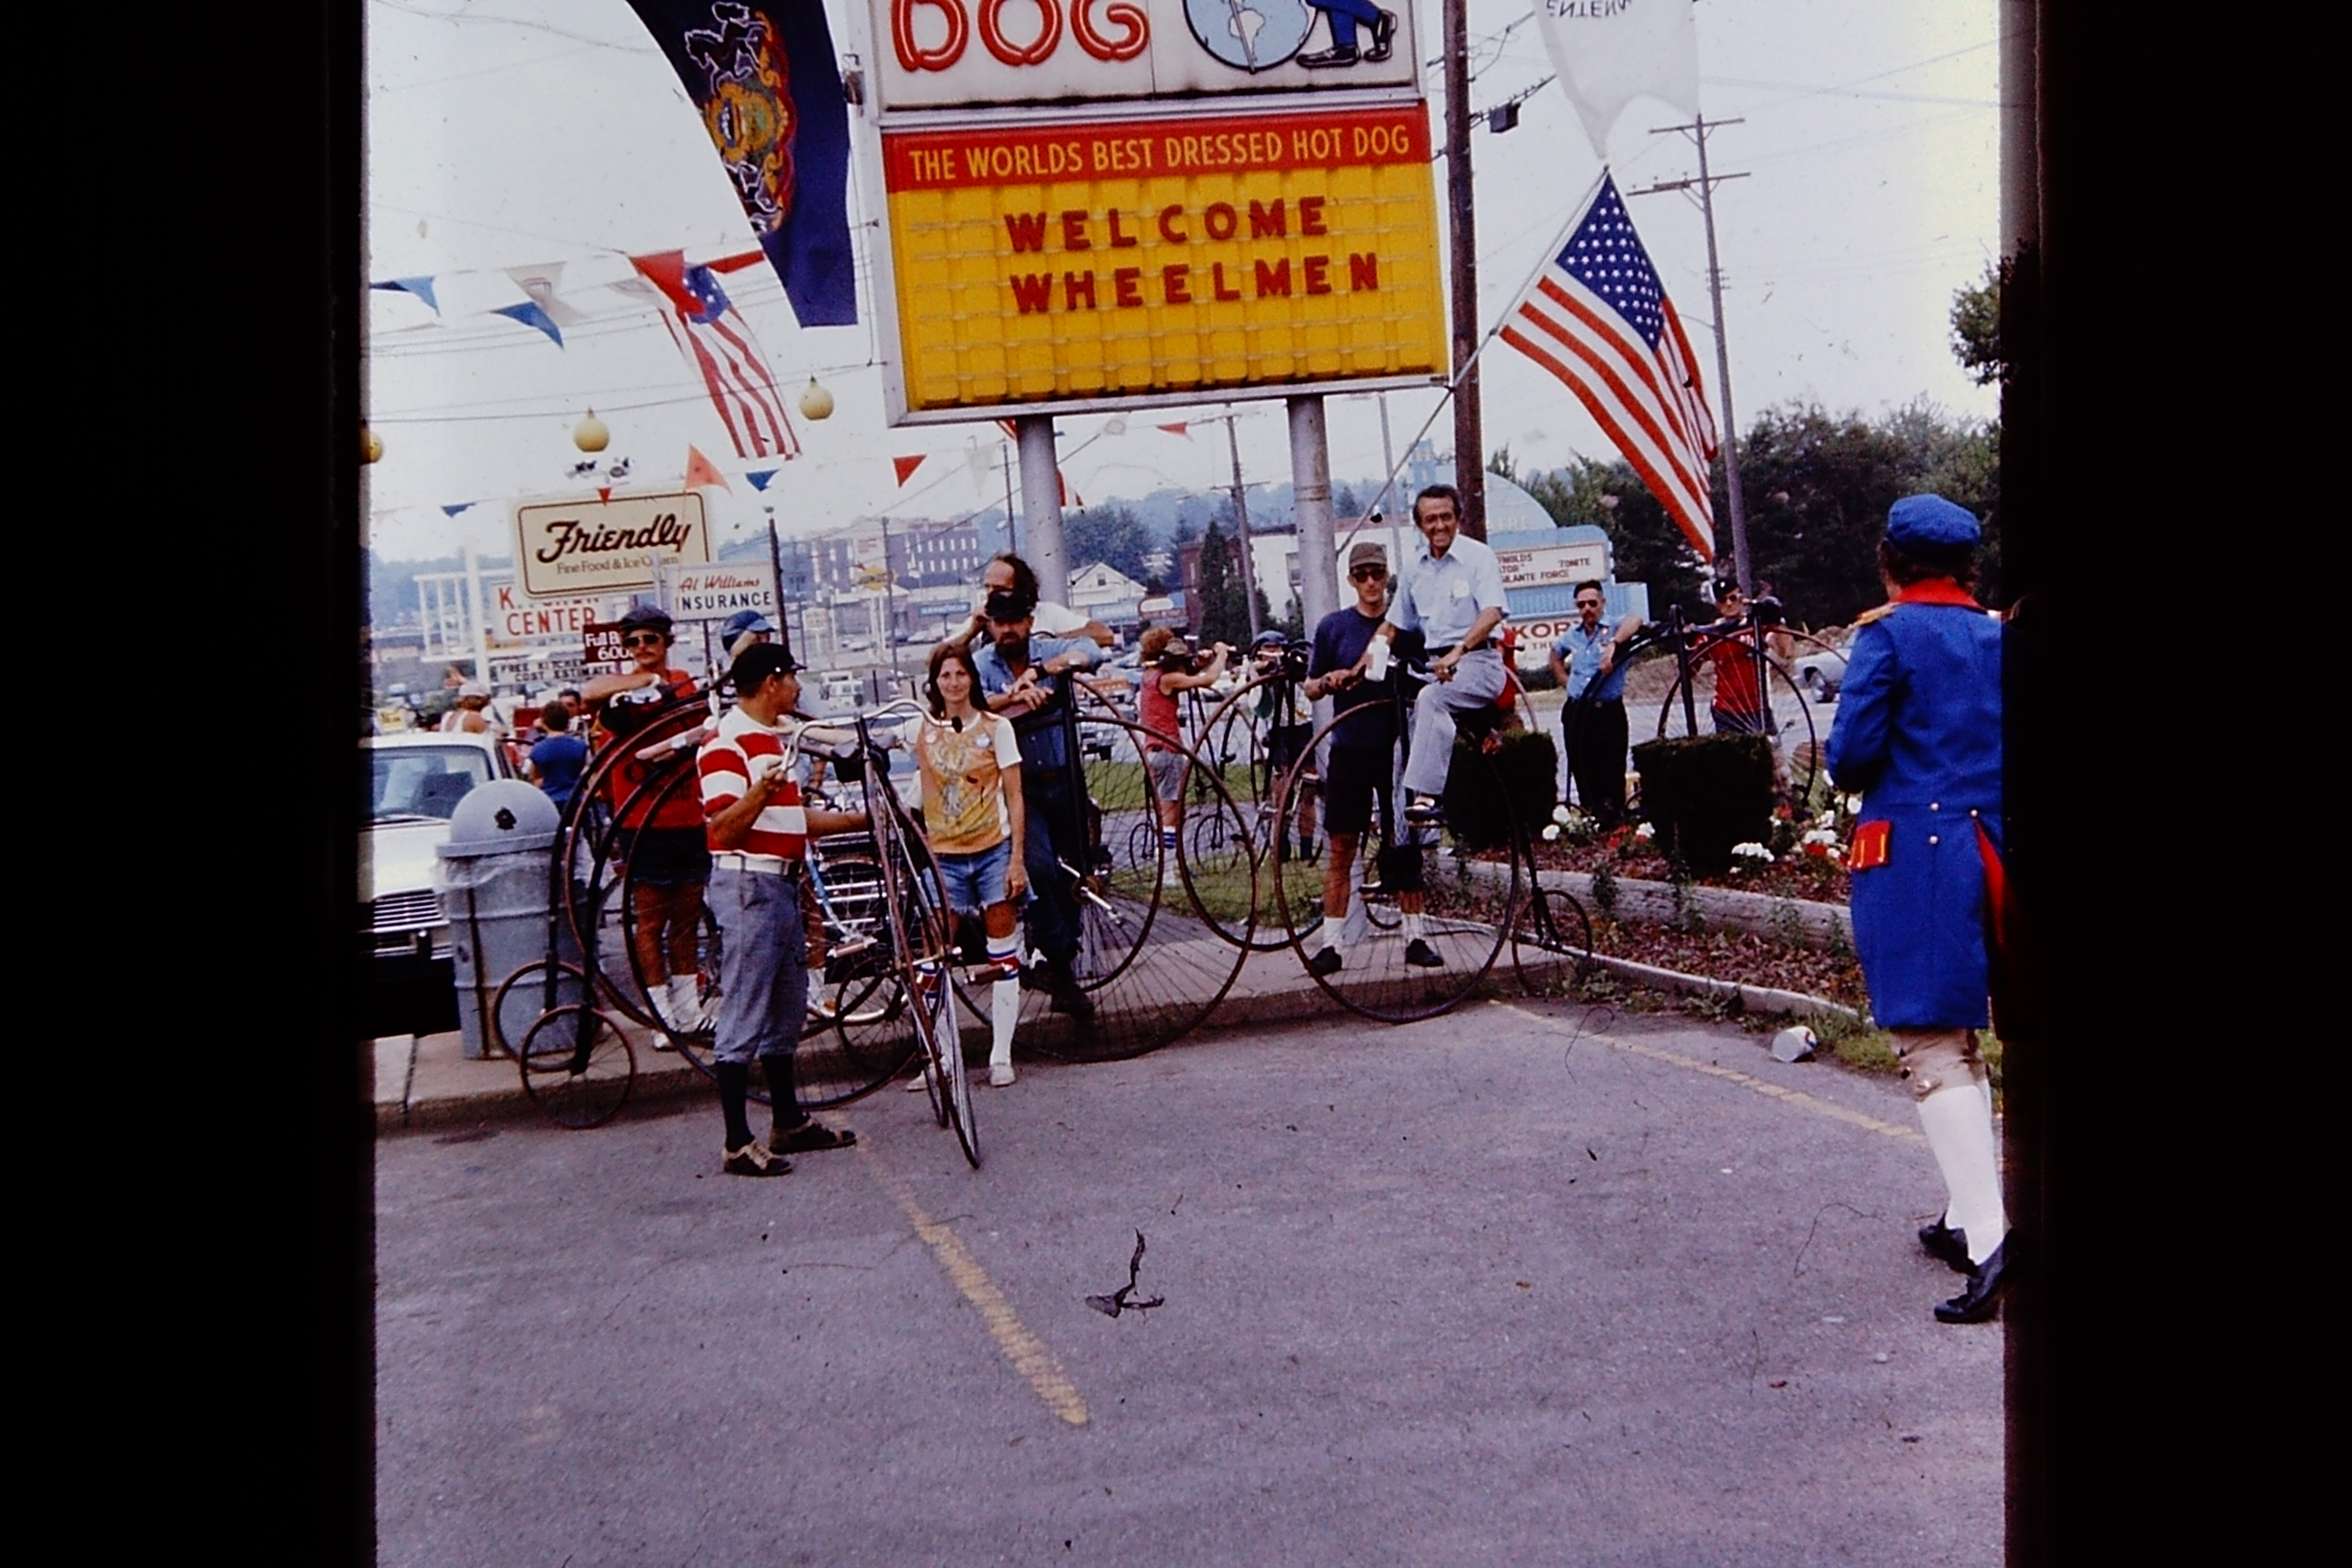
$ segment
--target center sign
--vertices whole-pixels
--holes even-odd
[[[868,0],[875,73],[870,174],[886,222],[887,285],[877,289],[897,354],[887,375],[893,423],[924,423],[1054,408],[1119,408],[1371,384],[1419,385],[1444,375],[1447,353],[1428,112],[1418,89],[1419,31],[1408,0],[1310,6],[1298,0]]]

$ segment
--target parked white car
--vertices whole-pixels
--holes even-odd
[[[415,966],[447,963],[451,958],[450,930],[433,883],[437,847],[448,837],[451,816],[465,795],[482,783],[515,776],[505,747],[488,734],[408,732],[367,737],[361,742],[370,770],[371,821],[361,849],[362,923],[377,963],[379,980],[413,978]]]
[[[1814,648],[1801,656],[1795,666],[1796,679],[1809,696],[1817,703],[1830,703],[1837,700],[1846,670],[1847,658],[1843,650]]]

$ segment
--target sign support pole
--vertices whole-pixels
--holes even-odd
[[[1293,477],[1293,510],[1297,532],[1300,566],[1300,604],[1305,629],[1310,637],[1323,617],[1339,608],[1325,401],[1319,395],[1289,398],[1287,403]]]
[[[1019,416],[1015,422],[1020,460],[1023,517],[1023,557],[1036,574],[1044,598],[1066,605],[1069,595],[1069,567],[1064,545],[1059,479],[1052,416],[1032,415]]]

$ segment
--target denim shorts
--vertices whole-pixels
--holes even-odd
[[[960,913],[980,912],[993,905],[1008,901],[1007,877],[1011,861],[1012,844],[1009,838],[990,849],[966,854],[937,854],[935,858],[950,909]]]

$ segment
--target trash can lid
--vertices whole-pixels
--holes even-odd
[[[460,800],[450,820],[450,834],[436,852],[443,858],[458,858],[542,849],[551,846],[561,828],[561,812],[538,786],[521,780],[505,779],[489,781],[471,790]]]

